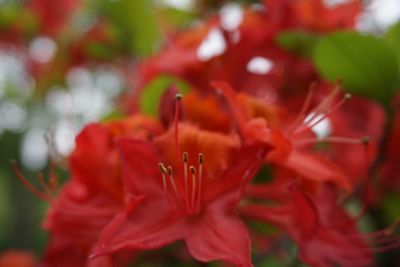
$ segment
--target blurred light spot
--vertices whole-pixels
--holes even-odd
[[[30,97],[33,91],[34,87],[34,80],[27,75],[25,68],[25,64],[23,57],[18,53],[14,51],[0,51],[0,90],[2,93],[2,95],[6,95],[7,93],[11,93],[16,96],[22,98],[26,98]]]
[[[3,102],[0,106],[0,127],[6,129],[14,131],[19,131],[23,130],[27,118],[27,114],[26,110],[22,107],[14,103],[8,102]]]
[[[70,93],[64,89],[56,88],[55,88],[48,91],[45,102],[46,103],[46,107],[51,111],[49,112],[56,112],[63,115],[71,114],[73,113],[72,100]]]
[[[56,147],[55,150],[58,153],[62,156],[68,156],[72,151],[75,147],[75,139],[76,133],[74,127],[74,125],[66,120],[61,120],[57,125],[55,129],[54,130],[54,142]]]
[[[361,31],[369,32],[373,32],[385,30],[389,26],[395,23],[400,20],[400,0],[372,0],[370,4],[366,7],[366,12],[360,16],[357,22],[357,29]]]
[[[51,39],[47,37],[37,37],[30,43],[29,50],[29,54],[32,59],[40,63],[44,63],[48,62],[52,59],[55,54],[57,47],[56,43]]]
[[[222,7],[220,11],[221,21],[221,25],[225,30],[229,31],[233,31],[238,28],[241,23],[243,19],[243,11],[240,5],[235,3],[228,3]]]
[[[252,4],[251,3],[250,8],[251,10],[257,12],[263,12],[268,10],[268,6],[264,4],[256,3]]]
[[[254,57],[249,61],[247,65],[247,69],[249,72],[262,75],[263,74],[267,74],[271,70],[273,66],[273,62],[270,60],[266,58],[262,57]]]
[[[123,84],[122,80],[120,76],[116,71],[110,70],[97,70],[95,78],[94,87],[103,89],[103,91],[107,96],[112,97],[116,96],[120,94],[123,88]]]
[[[72,106],[74,114],[80,115],[85,122],[99,119],[106,114],[111,110],[111,105],[106,97],[102,91],[95,88],[89,87],[77,87],[71,89],[72,102]]]
[[[207,35],[200,45],[197,50],[197,56],[200,61],[207,61],[211,59],[213,57],[223,54],[226,48],[226,45],[224,37],[220,29],[216,28],[211,28]]]
[[[323,1],[325,5],[325,6],[334,8],[333,7],[347,3],[351,2],[349,1],[351,0],[325,0]]]
[[[374,0],[376,1],[373,1],[371,6],[372,14],[373,17],[380,26],[385,27],[386,27],[394,23],[398,20],[400,19],[400,1],[398,0],[378,0],[380,1]]]
[[[66,79],[67,85],[72,88],[74,87],[85,86],[91,86],[93,83],[92,76],[90,72],[85,68],[79,67],[75,67],[77,68],[72,68],[67,74]]]
[[[160,0],[159,3],[173,7],[179,9],[185,10],[189,10],[193,8],[194,6],[194,0]]]
[[[0,75],[0,99],[2,99],[4,97],[5,93],[5,88],[4,88],[5,86],[3,85],[5,81],[4,80],[4,76]]]
[[[46,133],[42,129],[36,128],[32,128],[26,132],[23,137],[22,140],[20,151],[22,163],[24,164],[24,166],[34,171],[40,170],[46,165],[47,161],[48,153],[48,149],[47,144],[44,137]]]
[[[97,22],[96,17],[95,15],[84,11],[85,10],[80,10],[76,12],[73,19],[72,20],[72,24],[71,26],[75,29],[81,32],[85,32],[91,29],[96,23]]]
[[[236,30],[232,32],[231,35],[231,39],[232,43],[236,44],[240,41],[241,37],[241,34],[239,30]]]
[[[331,121],[327,118],[322,119],[324,115],[323,114],[315,115],[315,113],[311,113],[304,119],[304,123],[310,126],[316,123],[318,123],[311,128],[312,132],[318,137],[316,138],[322,139],[330,135],[332,128]],[[322,120],[319,122],[317,121]]]

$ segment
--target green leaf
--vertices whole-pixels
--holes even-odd
[[[330,81],[334,81],[338,80],[342,81],[344,88],[347,92],[367,96],[379,102],[385,106],[388,106],[397,89],[398,71],[399,69],[395,54],[389,46],[382,40],[372,36],[364,35],[354,32],[337,32],[320,39],[314,51],[314,61],[317,68],[321,75]]]
[[[140,95],[139,102],[139,107],[141,112],[154,117],[158,115],[158,110],[159,102],[163,94],[171,85],[175,84],[178,88],[181,93],[184,94],[188,91],[190,87],[183,81],[176,78],[172,76],[166,75],[161,75],[154,79],[145,87]]]
[[[307,58],[311,57],[314,48],[317,42],[319,37],[315,34],[309,33],[302,31],[285,31],[287,32],[282,32],[277,36],[276,41],[281,47],[287,50],[296,54]]]
[[[156,43],[160,40],[160,31],[150,5],[150,1],[146,0],[114,0],[110,1],[98,0],[95,3],[102,14],[120,30],[119,35],[121,42],[126,44],[126,48],[129,52],[140,55],[147,55],[154,52]]]
[[[195,20],[195,13],[184,10],[173,8],[165,8],[158,11],[160,15],[162,18],[166,18],[167,21],[175,27],[177,28],[181,28],[187,25]]]
[[[101,60],[111,60],[117,56],[117,52],[111,47],[106,44],[98,42],[89,42],[86,48],[86,52],[91,58]]]
[[[395,24],[391,27],[389,29],[386,33],[384,37],[384,39],[387,43],[393,50],[396,54],[399,64],[400,62],[400,22],[396,24]]]

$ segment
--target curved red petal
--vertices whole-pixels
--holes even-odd
[[[97,256],[128,249],[152,249],[159,248],[182,238],[185,231],[185,224],[184,217],[173,210],[165,199],[160,199],[148,201],[144,200],[131,213],[127,210],[116,215],[111,223],[106,226],[101,234],[97,248],[92,256]]]
[[[209,205],[202,216],[191,222],[185,240],[191,254],[198,260],[205,262],[217,260],[221,260],[232,263],[238,266],[248,267],[254,265],[251,263],[250,242],[248,233],[244,224],[231,209],[236,203],[236,196],[233,192],[217,199]]]
[[[124,184],[129,192],[135,195],[141,195],[152,196],[156,195],[159,196],[163,194],[161,173],[160,173],[158,165],[160,161],[158,153],[151,143],[134,139],[122,138],[117,141],[121,156],[122,166],[122,179]]]
[[[289,156],[286,162],[285,161],[285,166],[296,171],[299,174],[307,178],[314,180],[318,182],[323,182],[330,181],[336,183],[344,189],[349,190],[351,189],[351,185],[348,179],[340,169],[340,168],[322,157],[317,157],[319,156],[299,152],[294,150]]]

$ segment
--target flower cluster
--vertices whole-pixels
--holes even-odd
[[[51,236],[42,262],[43,266],[121,266],[146,260],[148,250],[163,249],[153,254],[161,260],[188,262],[192,258],[202,262],[218,261],[223,264],[247,267],[255,265],[272,254],[288,257],[290,248],[296,246],[298,260],[311,266],[373,266],[375,253],[398,247],[400,238],[396,234],[396,223],[376,232],[364,232],[359,229],[359,222],[370,206],[376,206],[385,190],[400,191],[398,159],[399,136],[398,111],[388,116],[383,107],[371,100],[346,93],[341,82],[330,82],[321,77],[310,59],[282,48],[277,41],[277,35],[289,29],[320,36],[336,30],[353,29],[356,18],[362,10],[362,1],[354,1],[327,8],[322,1],[265,0],[263,4],[242,9],[238,23],[232,23],[223,13],[209,18],[200,25],[172,35],[169,42],[155,55],[145,60],[135,69],[132,80],[134,90],[121,100],[127,113],[120,118],[87,125],[76,138],[76,147],[69,158],[70,179],[54,194],[49,184],[44,192],[35,192],[51,204],[43,226]],[[158,96],[151,84],[160,77],[173,77]],[[348,210],[349,203],[359,203],[356,214]],[[148,94],[153,94],[152,103],[142,103]],[[155,106],[156,112],[147,112],[145,105]],[[370,186],[372,177],[377,185],[374,189]],[[23,183],[28,182],[16,171]],[[393,119],[393,127],[385,127]]]

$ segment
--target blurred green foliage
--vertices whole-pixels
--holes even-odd
[[[334,81],[342,81],[345,90],[349,92],[366,96],[376,100],[386,106],[388,106],[398,87],[399,69],[395,54],[389,46],[381,39],[375,37],[354,32],[337,32],[321,38],[315,49],[314,56],[314,60],[317,68],[322,75],[329,80]]]

